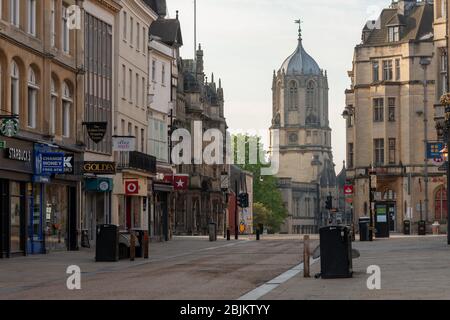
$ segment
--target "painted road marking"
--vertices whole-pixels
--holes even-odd
[[[296,266],[266,283],[255,289],[240,297],[238,300],[257,300],[270,292],[282,284],[288,281],[298,274],[303,271],[304,267],[304,262]],[[319,258],[317,259],[312,259],[309,264],[312,265],[321,259]]]

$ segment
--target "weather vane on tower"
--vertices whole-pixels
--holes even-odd
[[[298,33],[299,37],[298,39],[299,41],[302,40],[302,33],[301,24],[304,22],[300,19],[296,20],[295,19],[295,23],[299,25]]]

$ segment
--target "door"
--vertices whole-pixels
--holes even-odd
[[[9,223],[10,229],[10,242],[9,253],[15,255],[13,254],[25,253],[25,207],[26,203],[25,198],[25,184],[17,182],[10,182],[10,213],[9,217],[10,219]]]
[[[389,217],[390,225],[390,230],[391,232],[395,232],[396,230],[396,207],[395,203],[392,203],[388,204]]]
[[[10,213],[9,204],[9,180],[0,180],[0,258],[6,257],[9,252],[9,211]]]

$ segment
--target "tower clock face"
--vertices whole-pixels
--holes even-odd
[[[18,121],[15,119],[2,119],[0,123],[0,133],[5,136],[10,137],[12,137],[16,135],[18,131]]]

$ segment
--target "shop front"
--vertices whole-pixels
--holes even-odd
[[[30,212],[32,201],[32,186],[31,182],[33,170],[32,161],[33,147],[33,143],[13,138],[0,136],[0,235],[0,258],[27,255],[27,241],[28,235],[27,222],[30,217]]]
[[[90,246],[91,245],[95,245],[96,239],[96,226],[100,224],[107,224],[114,223],[112,215],[113,210],[112,203],[112,192],[114,187],[113,178],[116,172],[116,162],[91,161],[83,162],[84,184],[83,188],[84,192],[84,209],[82,215],[82,233],[88,236]]]
[[[82,154],[63,150],[51,145],[35,144],[34,149],[34,154],[35,160],[33,181],[32,212],[32,218],[30,221],[30,235],[28,244],[29,252],[35,254],[66,250],[78,250],[78,241],[80,172],[75,163],[79,163]]]
[[[134,230],[147,230],[148,220],[147,221],[148,203],[148,186],[147,177],[125,173],[118,173],[115,179],[114,188],[114,195],[118,204],[117,211],[119,230],[128,232]]]

